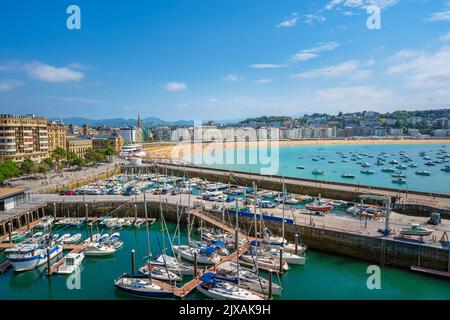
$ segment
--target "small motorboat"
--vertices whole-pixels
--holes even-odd
[[[54,218],[51,216],[48,216],[41,218],[37,226],[35,227],[42,229],[48,229],[53,223],[54,222]]]
[[[402,178],[397,178],[399,179],[394,179],[393,178],[392,183],[396,184],[400,184],[401,185],[406,184],[406,180],[405,180]]]
[[[354,179],[355,177],[355,175],[348,173],[344,173],[340,176],[343,178],[348,179]]]
[[[400,233],[401,235],[418,236],[427,236],[431,235],[434,231],[434,230],[423,227],[421,225],[414,223],[408,228],[402,228],[400,229]]]
[[[75,244],[81,241],[82,237],[82,234],[80,233],[76,234],[75,234],[64,240],[63,243],[68,244]]]
[[[65,256],[63,264],[58,267],[56,273],[61,274],[70,274],[74,272],[77,268],[79,268],[84,258],[84,254],[82,252],[80,253],[70,253]]]
[[[415,173],[416,175],[425,176],[431,176],[431,172],[427,171],[423,170],[425,171],[416,171]]]
[[[321,204],[317,202],[314,202],[312,203],[304,206],[309,210],[312,211],[323,211],[321,212],[327,211],[331,211],[333,208],[333,206],[328,204]]]
[[[374,175],[375,173],[375,171],[371,170],[361,170],[360,172],[363,174],[370,175]]]
[[[114,254],[117,250],[111,246],[107,246],[97,243],[91,243],[90,245],[83,250],[84,255],[87,256],[106,256]]]
[[[133,225],[135,228],[139,228],[143,226],[144,225],[144,221],[142,220],[136,220],[133,224]]]
[[[316,168],[316,170],[315,168],[312,172],[313,175],[324,175],[325,173],[324,171]]]
[[[303,166],[297,166],[297,169],[301,169],[302,170],[306,168]]]

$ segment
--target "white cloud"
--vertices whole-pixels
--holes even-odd
[[[279,28],[290,28],[295,27],[299,20],[298,13],[293,12],[290,17],[286,18],[275,27]]]
[[[308,14],[304,16],[305,18],[305,23],[311,26],[313,26],[316,21],[319,22],[323,22],[327,19],[325,17],[321,15]]]
[[[267,84],[272,82],[272,80],[270,79],[259,79],[254,81],[256,82],[254,83],[259,84]]]
[[[440,37],[439,40],[444,41],[449,41],[450,39],[450,31]]]
[[[446,10],[446,11],[437,12],[432,14],[428,19],[428,20],[433,22],[440,21],[450,21],[450,10]]]
[[[382,9],[386,9],[395,5],[401,1],[399,0],[332,0],[325,5],[325,9],[330,10],[334,9],[341,10],[345,8],[354,8],[365,9],[369,6],[375,5]]]
[[[308,49],[303,50],[295,54],[291,57],[291,60],[295,62],[301,61],[305,61],[319,57],[319,53],[320,53],[328,51],[332,51],[339,47],[338,43],[334,41],[330,42],[324,42],[318,43],[315,47]]]
[[[285,67],[285,65],[279,64],[253,64],[249,66],[250,68],[259,69],[270,69],[281,68]]]
[[[183,82],[177,82],[173,81],[175,82],[170,82],[164,85],[164,89],[168,91],[179,91],[186,90],[187,87],[185,83]]]
[[[244,80],[244,77],[240,75],[234,74],[230,74],[226,76],[223,79],[227,81],[234,82],[236,82]]]
[[[69,67],[56,67],[36,61],[34,61],[24,65],[23,68],[27,72],[28,76],[34,79],[47,82],[60,82],[79,81],[84,78],[84,74]]]
[[[392,75],[399,74],[405,74],[406,86],[416,88],[426,88],[450,86],[450,46],[440,48],[436,53],[422,53],[404,62],[393,65],[387,70],[387,73]]]
[[[367,70],[359,70],[360,61],[356,60],[351,60],[335,65],[321,68],[293,75],[293,78],[305,79],[320,78],[333,78],[337,77],[348,76],[352,79],[357,80],[361,80],[366,78],[371,75],[371,71]]]
[[[0,80],[0,92],[12,91],[18,87],[22,86],[24,84],[20,81],[16,80]]]

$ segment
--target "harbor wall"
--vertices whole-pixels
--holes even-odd
[[[300,242],[313,249],[329,253],[341,255],[364,260],[379,265],[385,265],[406,268],[413,266],[419,266],[439,270],[448,271],[449,265],[449,250],[431,246],[421,245],[417,243],[379,237],[373,237],[347,232],[343,230],[334,230],[327,227],[292,224],[285,224],[285,237],[290,241],[294,241],[298,233]],[[144,207],[143,202],[131,202],[95,202],[89,203],[89,216],[103,216],[112,212],[115,217],[133,217],[137,211],[138,218],[144,216]],[[57,217],[64,216],[72,216],[85,217],[85,209],[82,203],[56,203]],[[181,206],[163,202],[162,206],[165,220],[177,223],[177,208],[181,213]],[[148,202],[148,217],[160,219],[160,202]],[[239,217],[240,228],[251,234],[254,227],[252,218]],[[281,224],[277,222],[265,221],[264,226],[272,230],[274,234],[281,235]],[[221,212],[205,210],[204,214],[220,220],[222,216]],[[187,226],[186,208],[179,224]],[[54,214],[54,209],[50,206],[46,208],[47,214]],[[195,226],[199,226],[200,219],[191,217]],[[234,224],[234,215],[226,219]]]

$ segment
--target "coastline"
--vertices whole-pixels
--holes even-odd
[[[152,160],[166,160],[178,161],[197,152],[206,152],[210,153],[220,151],[232,149],[258,147],[265,147],[269,148],[274,147],[303,146],[318,146],[341,145],[360,145],[403,144],[450,144],[450,138],[446,137],[441,139],[432,138],[428,139],[393,139],[329,139],[305,140],[255,141],[219,142],[206,142],[202,143],[198,142],[189,143],[183,142],[177,143],[153,144],[145,145],[144,148],[147,153],[146,158]]]

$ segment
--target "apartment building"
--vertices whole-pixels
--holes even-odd
[[[47,120],[43,117],[37,117],[33,115],[26,115],[22,116],[6,114],[0,114],[0,160],[11,159],[18,162],[22,162],[27,157],[36,162],[40,161],[48,155],[48,141]]]
[[[68,152],[72,152],[76,154],[81,157],[85,156],[88,149],[92,149],[93,147],[93,140],[89,137],[84,137],[80,136],[82,137],[71,138],[67,138],[66,141],[66,149]]]
[[[51,154],[57,147],[66,148],[66,136],[67,128],[64,124],[58,123],[54,121],[48,121],[47,125],[48,139],[48,152]]]

